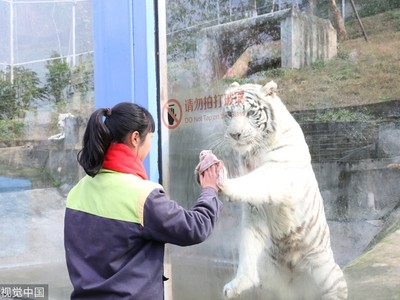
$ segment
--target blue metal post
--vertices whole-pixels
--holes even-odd
[[[157,123],[157,89],[155,37],[155,10],[153,1],[120,0],[116,1],[102,0],[93,0],[94,53],[95,103],[96,108],[105,107],[111,107],[117,103],[123,101],[133,102],[147,108],[151,112]],[[155,182],[159,181],[158,166],[158,137],[156,132],[153,136],[152,149],[144,164],[150,179]]]

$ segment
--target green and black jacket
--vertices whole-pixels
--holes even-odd
[[[95,177],[85,176],[68,194],[65,218],[64,240],[68,271],[74,289],[70,299],[125,299],[154,300],[163,299],[163,263],[165,242],[182,246],[193,245],[204,241],[211,233],[220,211],[221,203],[215,190],[211,188],[204,188],[192,209],[187,210],[168,198],[160,185],[147,180],[143,167],[128,147],[123,144],[112,144],[107,153],[103,168]]]

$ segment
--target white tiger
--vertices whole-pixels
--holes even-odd
[[[238,169],[238,177],[228,179],[226,169],[222,176],[221,190],[230,201],[247,203],[243,212],[241,240],[239,250],[239,263],[237,273],[234,279],[225,285],[223,292],[226,298],[236,298],[247,290],[260,286],[267,291],[269,299],[282,299],[286,300],[301,299],[347,299],[347,285],[342,271],[339,266],[335,263],[330,243],[330,234],[325,215],[323,202],[312,167],[310,154],[302,130],[276,94],[277,84],[272,81],[265,85],[249,84],[241,85],[234,83],[225,92],[225,103],[229,102],[224,111],[224,132],[223,145],[233,159],[223,159],[228,171]]]

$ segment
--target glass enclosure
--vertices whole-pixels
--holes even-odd
[[[397,275],[400,267],[399,251],[400,107],[400,0],[168,0],[157,2],[160,66],[160,101],[158,123],[162,130],[161,145],[162,182],[170,197],[188,209],[193,205],[200,190],[193,173],[202,149],[211,149],[224,160],[224,153],[220,152],[223,133],[223,109],[229,104],[223,92],[232,82],[264,84],[274,79],[278,86],[277,93],[302,128],[312,157],[312,164],[323,199],[335,258],[344,271],[349,289],[349,299],[398,299],[400,288]],[[0,287],[5,284],[44,284],[50,287],[51,299],[69,299],[71,288],[66,270],[63,245],[63,222],[66,194],[84,173],[75,161],[88,115],[94,108],[92,13],[93,0],[0,0],[0,245]],[[225,202],[221,215],[213,233],[205,243],[189,247],[167,246],[166,271],[171,278],[166,284],[166,299],[223,299],[223,288],[237,273],[242,224],[241,217],[244,205]],[[268,291],[261,286],[245,292],[239,299],[268,299]]]
[[[169,137],[169,147],[163,149],[163,161],[168,160],[168,169],[163,178],[171,197],[189,209],[200,191],[193,175],[201,149],[211,149],[223,158],[223,153],[218,152],[223,141],[223,108],[228,104],[223,92],[232,82],[264,84],[273,79],[278,85],[278,95],[302,128],[312,156],[312,165],[319,184],[331,233],[332,248],[337,262],[343,268],[349,287],[349,299],[395,299],[399,294],[399,284],[377,274],[377,265],[381,272],[390,272],[389,265],[378,260],[385,255],[393,257],[394,253],[378,252],[376,260],[356,260],[398,228],[399,180],[399,131],[400,21],[400,1],[368,1],[307,1],[295,0],[281,1],[263,0],[236,1],[232,0],[200,1],[166,0],[167,97],[161,100],[161,114],[164,134]],[[223,286],[235,277],[238,266],[238,247],[241,236],[241,205],[225,202],[221,217],[212,236],[203,244],[185,248],[170,246],[172,277],[170,294],[173,299],[223,299]],[[239,299],[268,299],[268,292],[261,287],[245,292]],[[362,282],[371,282],[370,288],[366,287]],[[344,28],[337,27],[344,19]]]
[[[0,208],[1,214],[0,233],[0,266],[2,270],[0,277],[2,297],[7,295],[7,287],[3,284],[46,284],[50,287],[52,299],[68,299],[71,289],[65,265],[63,242],[63,222],[66,194],[82,175],[75,157],[81,144],[82,126],[94,106],[92,24],[92,1],[82,0],[49,1],[43,0],[0,0]]]

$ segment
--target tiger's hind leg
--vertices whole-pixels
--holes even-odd
[[[260,282],[258,271],[258,263],[261,255],[263,254],[265,246],[265,242],[253,227],[246,223],[242,233],[239,252],[239,263],[237,272],[235,278],[230,282],[225,285],[223,291],[224,295],[227,299],[238,297],[242,292],[251,288],[259,286]]]

